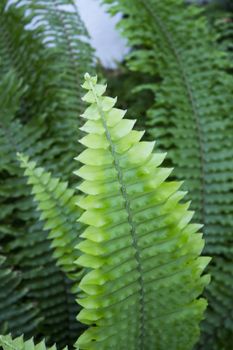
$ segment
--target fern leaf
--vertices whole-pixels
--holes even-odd
[[[74,263],[79,256],[77,249],[74,248],[78,243],[80,241],[79,234],[81,227],[80,223],[77,222],[77,219],[80,215],[80,211],[75,204],[78,200],[79,197],[74,195],[74,190],[67,188],[68,184],[67,182],[63,182],[58,179],[51,176],[51,173],[47,172],[42,167],[36,167],[36,162],[29,161],[28,157],[21,154],[17,155],[21,162],[21,166],[26,169],[25,174],[28,178],[28,184],[32,185],[32,192],[38,204],[38,208],[41,213],[41,220],[45,221],[44,229],[49,231],[48,237],[52,242],[52,246],[54,249],[54,255],[59,265],[72,279],[73,273],[77,278],[77,267]]]
[[[82,99],[90,104],[83,116],[87,121],[82,128],[87,134],[81,141],[87,148],[77,158],[83,165],[77,173],[83,180],[79,188],[86,196],[78,203],[85,211],[78,221],[88,226],[81,236],[86,239],[77,246],[83,254],[78,260],[79,264],[92,270],[81,280],[80,287],[85,296],[77,301],[84,307],[77,319],[91,326],[79,339],[77,343],[81,349],[167,349],[192,349],[199,336],[199,325],[207,302],[199,297],[209,280],[208,276],[202,274],[210,259],[206,257],[199,257],[204,245],[202,236],[198,231],[201,226],[189,223],[194,213],[188,210],[189,203],[179,203],[186,193],[179,190],[181,183],[165,181],[171,172],[171,169],[160,167],[165,155],[153,152],[154,142],[140,141],[144,132],[132,130],[135,121],[123,119],[125,112],[114,107],[116,100],[102,95],[107,87],[96,83],[96,79],[86,74],[83,87],[89,91]]]
[[[57,348],[55,345],[51,347],[46,346],[44,341],[42,341],[37,344],[35,344],[33,339],[25,340],[24,340],[23,336],[19,336],[19,337],[13,339],[11,335],[5,335],[7,336],[0,335],[0,345],[3,349],[4,350],[29,350],[27,349],[34,350],[56,350]],[[68,350],[68,348],[67,347],[62,350]]]
[[[22,78],[27,89],[21,102],[22,106],[19,112],[20,119],[24,121],[32,121],[36,124],[46,119],[46,138],[51,140],[53,146],[42,163],[54,171],[54,163],[50,161],[51,157],[62,157],[63,161],[56,164],[56,173],[67,179],[73,171],[73,162],[69,161],[76,155],[76,148],[72,141],[78,132],[77,117],[82,108],[81,93],[78,87],[87,68],[93,69],[93,51],[87,41],[88,35],[84,25],[71,0],[65,1],[68,6],[64,7],[64,1],[42,1],[38,3],[33,0],[11,2],[7,0],[2,0],[0,7],[0,14],[1,18],[0,29],[1,42],[0,47],[2,59],[0,68],[4,73],[13,67],[19,80]]]
[[[150,74],[154,80],[153,90],[155,95],[155,102],[148,112],[147,122],[149,139],[157,139],[159,150],[168,152],[167,162],[174,168],[174,176],[178,179],[185,179],[184,189],[188,189],[188,195],[192,202],[192,208],[195,212],[195,219],[204,224],[203,232],[206,240],[205,253],[214,257],[208,269],[213,277],[212,282],[206,291],[206,296],[209,301],[207,317],[203,325],[203,333],[202,346],[204,350],[219,350],[224,344],[228,350],[229,339],[233,340],[233,321],[232,308],[233,282],[229,287],[229,281],[233,281],[233,276],[231,268],[233,260],[232,240],[233,222],[232,218],[233,210],[232,190],[233,186],[233,164],[232,157],[233,153],[232,122],[232,76],[228,73],[230,65],[227,58],[227,53],[219,49],[216,43],[217,34],[210,27],[202,13],[203,10],[199,7],[185,5],[183,0],[116,0],[107,0],[103,2],[110,4],[113,12],[125,13],[119,26],[133,48],[128,63],[131,69]]]

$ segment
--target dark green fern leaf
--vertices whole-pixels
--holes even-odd
[[[74,144],[68,141],[74,139],[78,132],[77,118],[82,108],[80,100],[81,94],[79,86],[84,73],[87,67],[92,68],[93,64],[93,56],[91,46],[85,41],[88,37],[84,26],[71,0],[65,2],[69,6],[69,10],[65,10],[61,5],[65,1],[42,1],[38,3],[34,1],[18,1],[9,5],[9,1],[3,0],[0,8],[1,12],[1,52],[4,72],[14,67],[18,79],[23,79],[24,83],[28,88],[22,102],[20,117],[24,121],[34,119],[35,123],[46,120],[47,136],[52,142],[53,146],[43,163],[51,167],[64,178],[69,177],[73,169],[70,160],[74,157],[76,150]],[[63,161],[54,166],[53,158],[62,156]],[[72,52],[66,48],[70,47]],[[29,26],[30,30],[26,30]]]
[[[44,43],[45,47],[49,47],[54,56],[51,68],[55,75],[59,76],[59,80],[55,87],[56,96],[53,97],[53,102],[56,106],[55,110],[52,116],[53,120],[52,134],[50,137],[56,139],[56,151],[61,153],[56,153],[55,157],[62,157],[62,166],[59,174],[57,168],[51,169],[64,178],[65,175],[70,177],[74,169],[72,168],[73,164],[70,160],[76,153],[76,145],[70,141],[77,137],[79,124],[78,119],[82,109],[80,82],[88,66],[91,71],[93,67],[93,51],[88,42],[89,38],[87,31],[82,21],[72,0],[43,0],[39,2],[32,0],[20,0],[17,5],[23,12],[25,20],[32,26],[39,39]],[[50,166],[54,163],[46,160]]]
[[[81,236],[86,239],[77,246],[83,254],[78,260],[79,264],[90,269],[79,284],[85,295],[77,301],[84,307],[77,318],[91,327],[78,339],[77,345],[82,349],[125,349],[130,350],[141,349],[191,349],[199,337],[199,325],[207,302],[199,297],[209,280],[209,276],[201,276],[210,259],[206,257],[199,257],[204,245],[202,235],[197,232],[201,226],[189,223],[194,213],[188,209],[189,203],[179,203],[186,193],[178,190],[182,183],[165,181],[172,169],[160,167],[165,155],[153,152],[154,142],[140,142],[144,132],[132,130],[135,121],[124,119],[125,111],[115,108],[116,99],[102,96],[107,86],[97,84],[97,78],[91,78],[87,73],[83,87],[88,90],[83,100],[91,104],[82,116],[87,120],[82,128],[87,134],[80,142],[88,148],[76,158],[83,164],[77,173],[83,180],[79,188],[86,196],[78,203],[85,211],[78,221],[88,226]]]

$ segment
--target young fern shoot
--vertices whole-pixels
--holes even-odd
[[[76,262],[89,270],[79,284],[84,296],[77,300],[83,308],[77,319],[90,326],[79,338],[76,345],[81,349],[114,350],[155,350],[175,349],[190,350],[198,339],[200,322],[207,304],[205,300],[199,297],[210,280],[208,275],[203,275],[203,271],[211,258],[200,256],[204,245],[202,234],[198,232],[201,226],[190,222],[194,213],[188,209],[190,204],[183,201],[186,192],[180,190],[181,182],[165,181],[172,170],[160,166],[166,155],[153,152],[154,142],[140,142],[144,132],[132,130],[135,122],[124,118],[125,112],[114,107],[116,99],[104,96],[106,86],[97,83],[97,78],[86,74],[83,87],[88,92],[82,99],[90,104],[82,116],[87,120],[81,129],[88,134],[79,141],[87,148],[76,159],[84,165],[75,173],[83,179],[79,189],[84,195],[77,203],[84,211],[78,221],[87,226],[81,236],[84,240],[76,246],[83,253]]]

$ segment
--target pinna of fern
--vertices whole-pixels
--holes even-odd
[[[209,276],[202,273],[209,261],[208,257],[200,257],[204,244],[201,233],[197,233],[201,226],[190,222],[194,212],[188,211],[189,203],[180,202],[186,194],[179,189],[182,183],[165,181],[172,170],[160,166],[166,154],[153,153],[154,143],[140,141],[144,133],[132,129],[135,121],[124,119],[125,111],[115,108],[116,99],[104,96],[106,86],[97,83],[97,78],[86,74],[83,88],[89,90],[83,99],[91,104],[81,117],[88,119],[81,129],[88,134],[79,141],[87,148],[76,158],[84,165],[75,173],[84,180],[78,188],[84,194],[78,198],[79,214],[79,221],[84,227],[81,236],[78,227],[73,226],[75,232],[70,234],[67,229],[64,235],[58,233],[67,224],[63,219],[67,215],[67,222],[73,209],[72,193],[57,184],[53,192],[51,175],[36,167],[34,162],[29,162],[27,157],[20,155],[21,161],[31,184],[43,216],[49,221],[50,236],[54,241],[55,250],[66,252],[72,246],[79,256],[73,263],[84,268],[85,274],[80,283],[80,273],[76,276],[77,288],[81,291],[78,296],[78,302],[83,308],[78,316],[78,320],[90,327],[77,339],[76,347],[82,349],[125,349],[129,350],[142,349],[191,349],[198,339],[199,331],[199,323],[206,307],[206,301],[199,297],[209,280]],[[70,237],[75,236],[79,241],[78,245],[70,244]]]
[[[210,259],[206,257],[199,257],[205,244],[199,231],[200,226],[189,222],[194,214],[189,209],[189,203],[180,202],[186,194],[179,189],[182,183],[166,181],[172,169],[160,167],[165,155],[153,152],[154,142],[140,141],[144,133],[132,129],[136,121],[124,119],[125,111],[115,108],[116,99],[104,96],[106,86],[97,83],[97,78],[86,74],[84,86],[88,93],[82,99],[90,105],[82,116],[86,121],[81,130],[87,133],[80,141],[86,148],[76,159],[84,165],[75,173],[84,180],[78,188],[84,195],[77,204],[85,211],[78,220],[87,226],[81,236],[84,240],[77,245],[82,254],[76,262],[89,270],[81,281],[80,288],[84,294],[78,301],[83,308],[77,318],[89,327],[78,340],[77,345],[82,349],[125,349],[129,350],[142,349],[191,349],[198,339],[199,331],[199,323],[203,317],[206,301],[199,297],[210,277],[202,274]]]

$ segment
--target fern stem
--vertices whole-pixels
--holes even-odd
[[[139,350],[145,350],[144,344],[145,334],[145,295],[143,274],[142,267],[142,262],[139,250],[138,243],[136,226],[134,222],[132,212],[128,195],[125,184],[124,183],[122,171],[120,166],[114,144],[113,142],[107,125],[104,111],[103,111],[97,95],[90,79],[89,83],[97,105],[105,131],[108,142],[109,142],[111,154],[113,158],[114,167],[117,173],[118,180],[120,185],[120,188],[125,205],[126,210],[128,218],[128,222],[131,229],[132,243],[135,250],[135,259],[137,263],[137,270],[139,274],[138,281],[140,288],[139,292],[140,296],[140,331],[138,337],[139,344],[138,347]]]

